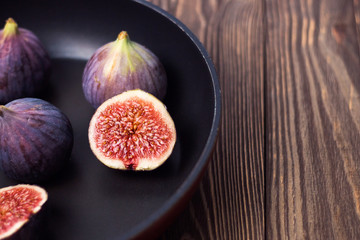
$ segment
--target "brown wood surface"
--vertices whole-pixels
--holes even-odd
[[[267,195],[266,208],[267,236],[271,239],[360,239],[360,233],[360,68],[359,45],[354,10],[354,2],[350,0],[336,1],[321,1],[317,0],[297,1],[267,0],[267,22],[268,26],[267,49],[266,127],[267,131],[266,180]]]
[[[360,22],[360,4],[358,0],[157,0],[150,1],[174,15],[189,27],[206,47],[215,64],[222,90],[222,120],[218,142],[207,171],[199,187],[186,208],[160,237],[162,239],[360,239]]]

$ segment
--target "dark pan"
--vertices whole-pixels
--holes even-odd
[[[168,13],[149,3],[141,1],[77,1],[73,0],[47,1],[12,0],[1,2],[0,19],[4,22],[9,17],[14,18],[20,26],[31,30],[38,36],[50,53],[52,60],[51,84],[46,99],[61,109],[69,118],[74,128],[75,142],[69,165],[49,182],[41,184],[49,192],[48,209],[49,219],[44,227],[45,239],[116,239],[143,238],[147,239],[158,236],[171,221],[183,208],[196,188],[207,165],[215,143],[219,126],[221,101],[220,90],[214,67],[205,49],[190,30]],[[132,40],[144,45],[153,51],[164,65],[168,76],[168,91],[164,102],[173,118],[176,126],[178,139],[173,153],[164,165],[152,172],[127,172],[110,169],[101,164],[94,156],[89,147],[87,133],[89,122],[94,110],[84,98],[81,85],[82,74],[86,62],[95,50],[106,43],[115,40],[121,30],[126,30]],[[17,183],[0,173],[0,187],[12,185]]]

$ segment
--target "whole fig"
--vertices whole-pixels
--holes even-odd
[[[0,104],[5,104],[10,101],[18,98],[27,97],[35,97],[41,93],[45,85],[49,73],[50,65],[50,59],[46,51],[35,34],[28,30],[27,29],[19,28],[16,22],[10,17],[6,22],[4,29],[0,31]]]
[[[85,97],[95,109],[99,106],[106,100],[127,90],[140,89],[149,93],[162,100],[166,94],[167,82],[166,73],[163,66],[155,54],[143,46],[130,40],[126,31],[122,31],[116,40],[105,45],[98,49],[92,56],[86,64],[83,75],[82,84]]]
[[[31,183],[32,182],[40,182],[46,180],[60,169],[70,156],[73,144],[73,130],[70,122],[66,115],[53,105],[43,100],[34,98],[21,98],[13,101],[5,105],[0,105],[0,169],[9,177],[19,181]]]

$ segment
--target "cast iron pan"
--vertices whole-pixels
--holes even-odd
[[[13,0],[1,2],[0,21],[4,21],[9,17],[14,18],[20,26],[32,30],[41,40],[51,55],[52,61],[51,85],[44,99],[59,107],[69,118],[74,129],[75,138],[74,146],[69,165],[50,181],[41,184],[49,193],[47,220],[43,228],[45,239],[112,239],[149,238],[158,236],[188,201],[206,167],[216,140],[220,117],[220,89],[214,68],[205,49],[192,33],[180,22],[168,13],[153,5],[142,1],[76,1],[72,0],[46,1]],[[104,166],[93,155],[89,147],[87,135],[88,125],[94,110],[84,98],[81,85],[82,74],[86,62],[95,50],[106,43],[115,40],[121,30],[126,30],[131,39],[146,46],[156,54],[165,67],[168,77],[168,91],[164,102],[175,122],[178,137],[173,154],[163,166],[151,172],[129,172],[113,170]],[[18,184],[0,173],[0,187]]]

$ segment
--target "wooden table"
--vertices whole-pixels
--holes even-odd
[[[159,239],[265,239],[356,239],[360,239],[360,26],[360,4],[358,0],[156,0],[152,2],[174,15],[189,27],[198,37],[210,54],[216,66],[222,90],[222,120],[219,138],[208,169],[197,191],[182,213]]]

